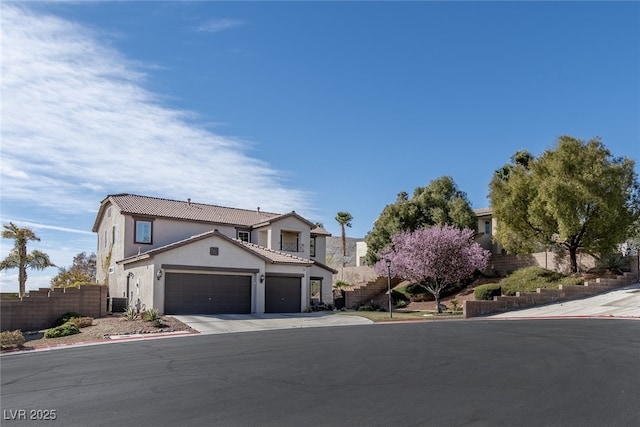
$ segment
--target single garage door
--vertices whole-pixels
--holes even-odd
[[[271,277],[267,276],[265,284],[265,313],[293,313],[301,311],[301,277]]]
[[[165,281],[165,313],[170,314],[246,314],[251,312],[251,276],[208,274],[178,273],[167,273]]]

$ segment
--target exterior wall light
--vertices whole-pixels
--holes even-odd
[[[162,277],[163,273],[161,269],[158,269],[158,271],[156,273],[157,280],[160,280]]]
[[[260,283],[264,282],[265,278],[265,275],[263,274],[261,274],[259,278],[260,282]]]

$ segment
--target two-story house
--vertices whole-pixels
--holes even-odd
[[[98,237],[97,261],[98,265],[97,281],[108,285],[110,297],[125,298],[128,306],[155,308],[166,314],[276,313],[305,311],[313,303],[333,304],[332,276],[336,271],[323,263],[326,257],[326,238],[330,233],[294,212],[279,214],[211,205],[128,194],[117,194],[106,197],[101,203],[93,228]]]

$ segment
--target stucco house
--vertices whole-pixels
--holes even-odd
[[[97,282],[108,284],[110,297],[125,298],[128,306],[157,309],[164,314],[278,313],[285,312],[301,312],[318,303],[333,304],[332,276],[336,271],[323,263],[326,257],[326,238],[331,234],[294,212],[280,214],[197,203],[129,194],[108,195],[101,203],[93,228],[98,237],[97,260]]]
[[[497,222],[493,215],[492,207],[474,209],[477,219],[477,228],[476,241],[480,244],[482,248],[488,250],[493,254],[500,254],[505,252],[502,247],[492,239],[497,226]]]

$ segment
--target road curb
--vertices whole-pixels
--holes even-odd
[[[166,338],[201,334],[199,331],[191,330],[193,331],[178,331],[161,333],[135,334],[115,335],[106,337],[101,340],[85,341],[74,343],[66,343],[46,345],[42,345],[30,348],[17,348],[2,350],[0,356],[12,354],[33,353],[35,352],[48,351],[65,348],[88,346],[122,342],[138,341],[138,340]]]

